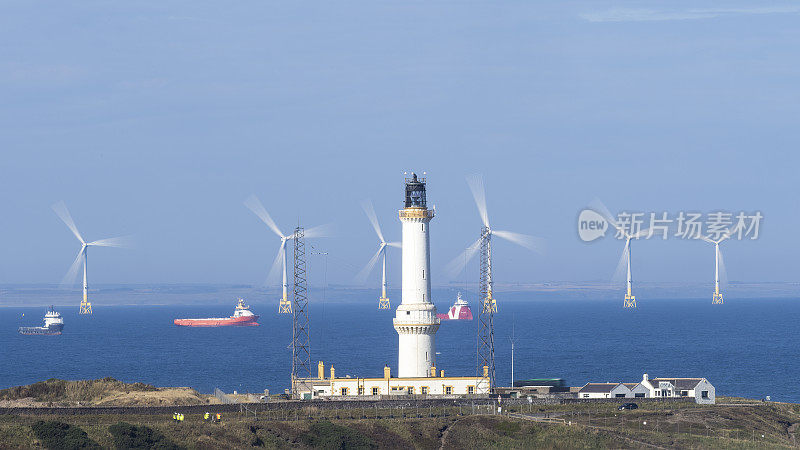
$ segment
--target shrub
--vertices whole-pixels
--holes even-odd
[[[160,432],[145,426],[138,426],[123,422],[120,422],[109,427],[109,431],[112,436],[115,447],[119,449],[152,449],[175,450],[181,448],[170,441]]]
[[[44,447],[53,450],[92,449],[98,449],[101,447],[89,438],[86,432],[80,428],[66,423],[55,421],[38,421],[31,426],[34,434]]]
[[[358,449],[369,449],[378,447],[374,441],[352,429],[334,424],[328,421],[320,421],[312,424],[308,432],[300,436],[300,440],[305,444],[312,447],[331,450]]]

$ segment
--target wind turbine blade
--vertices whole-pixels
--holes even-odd
[[[615,271],[612,277],[612,286],[616,286],[621,283],[624,283],[627,279],[627,264],[630,253],[628,243],[624,247],[617,266]]]
[[[304,229],[304,238],[323,238],[328,237],[332,235],[333,228],[333,224],[325,224],[313,227]]]
[[[285,236],[278,227],[260,201],[255,195],[251,195],[244,201],[244,205],[248,208],[255,214],[277,235],[282,238]]]
[[[356,280],[359,284],[363,284],[366,280],[369,275],[376,264],[381,253],[385,246],[384,245],[380,245],[377,251],[360,272],[356,275]]]
[[[489,228],[488,212],[486,203],[486,199],[484,181],[482,175],[478,174],[467,177],[467,182],[471,191],[483,223],[486,228]]]
[[[86,244],[88,246],[117,247],[120,248],[124,248],[131,247],[131,236],[123,236],[119,237],[103,239],[91,242]]]
[[[618,230],[625,232],[624,231],[617,221],[607,208],[599,198],[594,198],[589,204],[589,208],[602,215],[606,220],[611,225]]]
[[[64,202],[60,201],[50,206],[54,211],[68,227],[80,242],[84,244],[85,242],[78,230]]]
[[[385,240],[377,218],[372,202],[369,200],[365,200],[362,204],[362,208],[363,208],[375,231],[378,236],[382,244]]]
[[[708,237],[702,235],[695,239],[700,239],[708,243],[712,244],[716,244],[717,243]]]
[[[642,237],[646,237],[650,232],[650,228],[646,228],[648,229],[641,229],[636,233],[632,235],[632,239],[638,239]]]
[[[546,242],[544,239],[528,235],[508,231],[492,230],[491,234],[521,246],[538,253],[543,254],[544,252]]]
[[[285,251],[285,241],[283,241],[275,258],[272,264],[268,273],[265,285],[270,285],[276,280],[280,278],[281,272],[283,259],[283,255]]]
[[[81,266],[82,258],[82,254],[85,247],[82,246],[77,255],[74,261],[67,272],[63,278],[61,282],[61,287],[69,287],[74,286],[78,272]]]
[[[458,275],[465,267],[468,261],[472,259],[480,248],[482,238],[480,238],[447,264],[446,271],[452,276]]]
[[[391,247],[398,248],[402,248],[402,246],[400,242],[390,242],[386,243],[386,245]]]

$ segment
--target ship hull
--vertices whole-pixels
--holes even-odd
[[[61,335],[62,333],[63,325],[59,326],[41,327],[20,327],[18,330],[19,334],[26,335]]]
[[[175,319],[174,324],[178,326],[197,327],[212,327],[235,326],[260,326],[257,322],[259,315],[251,315],[253,316],[240,317],[218,318],[190,319]]]
[[[469,321],[473,320],[471,309],[467,306],[463,306],[459,307],[454,306],[445,314],[437,314],[437,317],[441,320],[446,320],[451,321],[462,320]]]

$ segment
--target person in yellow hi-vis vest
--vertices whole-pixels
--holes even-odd
[[[216,420],[221,423],[222,418],[222,414],[221,413],[217,413],[216,416]]]
[[[173,414],[172,418],[174,422],[177,422],[178,418],[178,413],[176,412],[174,413]]]
[[[208,421],[209,420],[210,414],[209,412],[205,412],[204,417],[204,421]]]

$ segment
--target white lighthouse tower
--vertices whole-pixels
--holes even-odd
[[[397,308],[394,326],[399,335],[399,349],[398,378],[435,376],[430,369],[435,366],[435,335],[440,325],[431,297],[429,234],[429,223],[434,216],[434,210],[427,208],[425,180],[413,173],[405,182],[405,199],[404,208],[399,211],[399,217],[402,223],[402,302]]]

